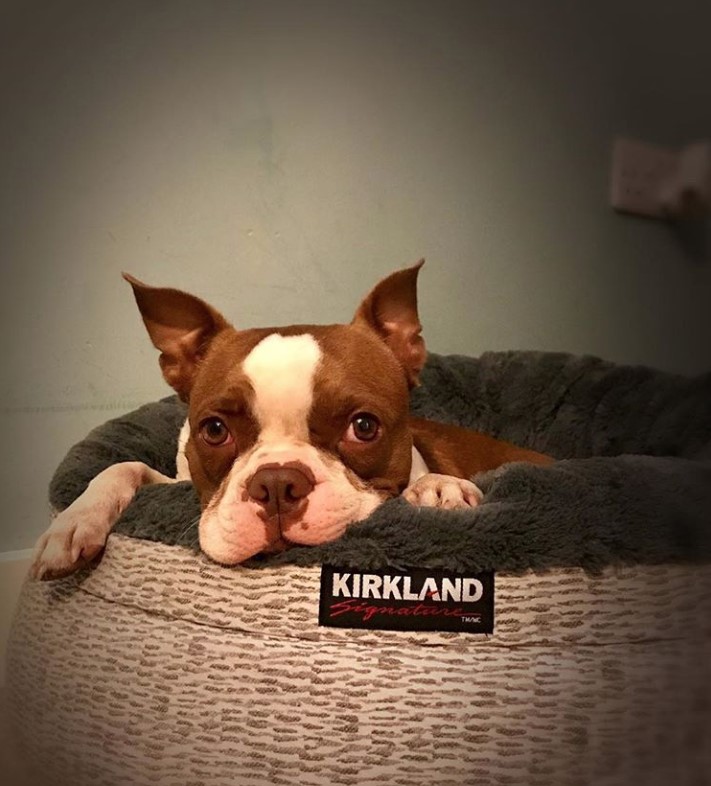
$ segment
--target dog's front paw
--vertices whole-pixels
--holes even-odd
[[[448,509],[460,509],[476,507],[483,498],[483,494],[477,486],[470,481],[452,476],[432,473],[428,473],[421,477],[403,491],[402,495],[407,501],[416,506],[433,507]]]
[[[35,547],[30,572],[31,577],[38,580],[60,578],[77,570],[95,557],[104,548],[109,530],[105,515],[95,509],[84,509],[80,507],[74,509],[70,506],[56,517],[48,529],[39,539]]]

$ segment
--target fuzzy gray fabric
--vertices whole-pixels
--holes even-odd
[[[412,395],[413,414],[469,427],[554,456],[560,460],[546,468],[515,463],[475,478],[486,498],[475,510],[449,511],[415,508],[398,499],[385,503],[365,521],[350,528],[340,540],[318,547],[296,547],[276,556],[252,560],[252,564],[317,564],[323,562],[369,568],[392,566],[424,566],[468,570],[492,569],[510,572],[577,565],[594,572],[612,564],[708,561],[711,557],[711,373],[690,379],[641,367],[620,367],[593,357],[533,352],[496,352],[476,358],[430,355],[419,386]],[[69,451],[52,480],[49,500],[56,509],[65,508],[100,470],[117,461],[141,460],[165,474],[174,475],[177,436],[187,410],[173,396],[106,423]],[[138,538],[196,547],[198,501],[190,483],[142,488],[115,528],[118,532]]]

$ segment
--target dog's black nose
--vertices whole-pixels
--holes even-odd
[[[306,499],[315,486],[315,480],[313,474],[309,468],[299,462],[292,462],[284,465],[271,464],[260,467],[247,484],[247,492],[250,498],[263,506],[267,518],[279,517],[301,513],[306,504]]]

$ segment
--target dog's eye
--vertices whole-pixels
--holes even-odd
[[[199,433],[204,442],[212,446],[221,446],[229,443],[233,441],[231,433],[223,421],[216,417],[209,417],[200,424]]]
[[[373,414],[363,412],[357,414],[352,418],[348,429],[345,436],[345,441],[368,442],[372,441],[378,436],[380,429],[380,424],[377,418]]]

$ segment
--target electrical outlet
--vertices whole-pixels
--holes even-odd
[[[656,218],[666,218],[667,214],[660,198],[662,184],[672,176],[678,166],[678,155],[676,151],[638,141],[620,138],[615,141],[613,153],[610,201],[613,208],[620,211]]]

